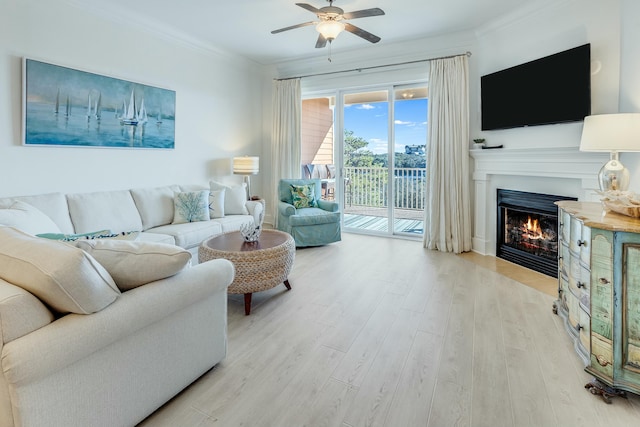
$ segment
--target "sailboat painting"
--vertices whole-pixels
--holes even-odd
[[[23,62],[23,144],[29,146],[47,146],[164,149],[175,149],[175,91],[110,77],[25,58]]]

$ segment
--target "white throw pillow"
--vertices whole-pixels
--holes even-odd
[[[191,263],[191,253],[177,246],[161,243],[134,241],[110,240],[84,240],[74,243],[77,247],[87,252],[99,262],[111,275],[119,289],[124,292],[144,284],[175,275]]]
[[[209,212],[209,190],[199,190],[201,191],[185,192],[174,193],[174,218],[173,223],[175,224],[202,221],[207,221],[210,219]]]
[[[225,190],[224,209],[225,215],[230,215],[239,214],[246,215],[249,213],[246,207],[247,195],[246,186],[245,182],[238,186],[230,186],[213,181],[210,182],[211,191]]]
[[[210,191],[209,202],[210,218],[223,218],[225,215],[224,207],[225,195],[225,189],[215,191]]]
[[[10,227],[0,227],[0,277],[5,280],[30,292],[58,313],[67,313],[90,314],[101,310],[113,302],[119,296],[120,292],[108,272],[93,258],[82,250],[63,242],[35,237]]]
[[[14,201],[10,205],[0,208],[0,224],[18,229],[33,235],[41,233],[60,233],[59,227],[46,215],[43,212],[31,205],[21,201]]]

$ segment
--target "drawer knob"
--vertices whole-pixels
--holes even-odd
[[[608,279],[604,278],[600,278],[598,279],[600,283],[606,285],[606,284],[610,284],[610,281]]]
[[[606,366],[611,364],[611,362],[606,359],[603,355],[597,355],[596,358],[597,361],[601,366],[606,367]]]
[[[584,329],[584,327],[582,325],[578,324],[577,326],[577,330],[580,331]]]
[[[583,240],[578,240],[577,243],[578,247],[585,246],[587,246],[587,241]]]
[[[586,284],[583,282],[578,281],[577,283],[577,287],[580,288],[586,288]]]

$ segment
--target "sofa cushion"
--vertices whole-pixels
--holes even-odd
[[[158,243],[115,240],[82,240],[75,243],[77,247],[87,252],[99,262],[109,273],[114,280],[120,291],[126,291],[147,283],[175,275],[188,265],[191,259],[191,253],[177,246]]]
[[[142,222],[143,230],[162,225],[170,224],[173,220],[174,216],[174,193],[180,191],[180,187],[176,185],[162,187],[134,189],[130,191],[140,215]]]
[[[253,216],[249,215],[230,215],[223,218],[219,218],[214,220],[220,224],[222,229],[222,233],[234,231],[239,231],[241,226],[246,224],[255,225],[255,221]]]
[[[59,233],[60,229],[50,218],[38,209],[27,203],[20,201],[5,201],[0,204],[0,224],[3,225],[13,227],[34,235],[40,233]]]
[[[54,320],[53,314],[32,294],[19,287],[0,279],[0,338],[4,344],[38,329],[50,323]]]
[[[289,224],[292,226],[305,226],[340,222],[340,213],[328,212],[319,208],[308,208],[297,210],[296,214],[289,217]]]
[[[61,193],[47,193],[47,194],[23,196],[14,197],[5,199],[0,199],[2,201],[10,200],[15,201],[19,200],[33,206],[52,219],[59,228],[62,233],[73,233],[74,231],[69,214],[66,196]]]
[[[68,194],[67,196],[69,211],[76,233],[86,233],[107,228],[114,233],[142,230],[142,221],[132,196],[128,190],[116,191]]]
[[[223,190],[210,191],[209,202],[210,218],[222,218],[225,216],[224,207],[225,189],[221,189]]]
[[[157,227],[146,231],[145,233],[158,233],[173,236],[176,245],[186,249],[188,249],[199,246],[204,240],[214,235],[222,234],[222,227],[218,220],[210,220],[179,224],[173,224]]]
[[[156,233],[151,231],[145,232],[141,232],[136,240],[144,242],[149,242],[162,243],[174,245],[176,244],[174,237],[170,235],[166,234]]]
[[[0,277],[5,280],[30,292],[58,313],[69,313],[87,314],[99,311],[113,302],[119,296],[120,292],[109,274],[98,262],[85,252],[66,243],[35,237],[10,227],[0,227]]]
[[[238,214],[245,215],[249,213],[245,205],[247,201],[247,192],[245,182],[237,186],[231,186],[214,181],[210,181],[210,187],[211,191],[217,191],[225,189],[224,210],[225,215],[231,215]]]

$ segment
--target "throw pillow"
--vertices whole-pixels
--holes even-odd
[[[0,227],[0,277],[5,280],[30,292],[58,313],[90,314],[101,310],[113,302],[119,296],[120,292],[108,272],[92,257],[82,250],[66,243],[36,237],[10,227]]]
[[[232,215],[236,214],[245,215],[249,213],[246,207],[247,195],[246,184],[244,183],[238,186],[231,186],[213,181],[211,181],[210,184],[211,191],[225,190],[224,207],[224,211],[225,215]]]
[[[174,193],[174,218],[173,223],[175,224],[202,221],[207,221],[210,219],[209,210],[209,190],[199,190],[201,191],[185,192]]]
[[[317,203],[315,197],[315,184],[299,185],[295,185],[291,184],[291,192],[293,204],[296,209],[313,207],[317,207]]]
[[[210,191],[209,202],[210,218],[221,218],[225,216],[224,208],[225,194],[225,189],[215,191]]]
[[[14,201],[0,209],[0,224],[7,226],[13,227],[33,235],[40,233],[60,233],[59,227],[46,215],[43,212],[31,205],[21,201]]]
[[[58,240],[68,242],[73,242],[79,240],[108,239],[123,240],[136,240],[138,237],[140,232],[136,231],[117,233],[113,233],[109,230],[102,230],[94,232],[79,234],[46,233],[38,234],[35,236],[54,240]]]
[[[77,247],[87,252],[99,262],[109,273],[122,293],[141,285],[175,275],[191,263],[191,253],[177,246],[162,243],[122,241],[116,240],[81,240],[74,243]]]

